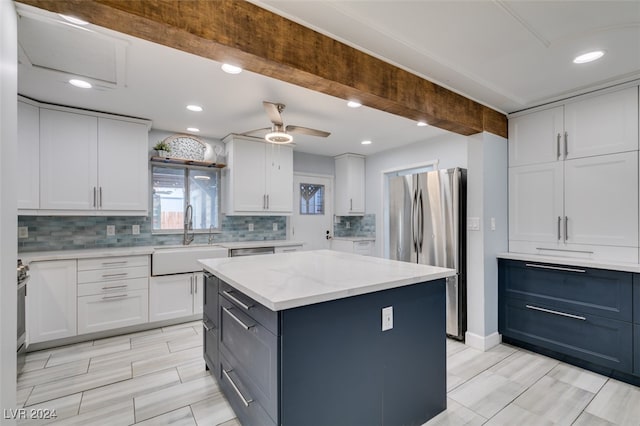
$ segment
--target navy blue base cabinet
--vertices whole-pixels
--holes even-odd
[[[445,281],[440,280],[300,307],[277,312],[270,311],[219,279],[219,368],[206,361],[243,426],[284,425],[331,426],[420,425],[446,409]],[[393,305],[394,325],[392,330],[381,332],[381,310]],[[217,358],[207,354],[209,348],[205,346],[205,360]]]
[[[637,278],[633,273],[532,262],[499,259],[499,330],[505,342],[522,346],[582,367],[636,384],[640,381],[631,375],[640,375],[640,326],[633,324],[634,318],[638,318],[640,293]]]

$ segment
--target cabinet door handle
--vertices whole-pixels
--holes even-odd
[[[561,225],[562,219],[559,215],[558,217],[557,224],[557,239],[560,240],[561,240]]]
[[[568,133],[566,130],[564,133],[564,158],[566,159],[568,155],[569,151],[568,150]]]
[[[223,311],[227,314],[247,331],[256,325],[248,325],[244,323],[241,319],[236,316],[231,312],[230,308],[223,307]]]
[[[234,370],[225,370],[223,369],[222,371],[227,380],[229,381],[232,387],[237,394],[241,399],[244,405],[248,408],[249,404],[253,402],[253,399],[249,398],[249,399],[245,398],[235,383],[231,378],[228,373],[232,372]]]
[[[118,277],[122,277],[128,275],[128,273],[126,272],[122,273],[106,274],[104,274],[102,276],[103,278]]]
[[[353,209],[353,200],[351,197],[350,202],[350,211],[354,210]]]
[[[564,231],[564,240],[567,241],[569,237],[568,236],[568,218],[569,217],[565,216]]]
[[[99,207],[102,208],[102,187],[99,187]]]
[[[127,294],[120,294],[122,295],[107,296],[103,296],[102,299],[105,300],[121,298],[126,297],[129,295]]]
[[[561,139],[561,135],[559,132],[557,135],[557,159],[559,160],[561,157],[560,143]]]
[[[271,195],[267,194],[267,209],[271,208],[270,207],[270,196]]]
[[[556,315],[584,321],[586,320],[586,317],[570,314],[558,311],[548,309],[530,305],[526,305],[526,308],[533,310],[539,311]]]
[[[198,292],[198,277],[196,276],[193,277],[194,283],[194,293],[197,294]]]
[[[232,295],[230,291],[226,290],[222,293],[234,302],[246,310],[252,309],[253,305],[249,305],[243,302],[234,296]]]
[[[586,273],[586,270],[573,268],[561,267],[552,266],[526,263],[525,266],[534,268],[545,269],[561,271],[570,272],[582,273]]]
[[[116,289],[119,288],[125,288],[129,285],[124,284],[126,285],[111,286],[107,287],[102,287],[102,290]]]
[[[93,187],[93,207],[97,207],[96,202],[97,204],[97,188],[95,187]]]
[[[193,281],[193,277],[190,277],[190,294],[193,294],[194,290]]]

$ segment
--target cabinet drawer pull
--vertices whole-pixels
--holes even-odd
[[[128,297],[128,294],[120,294],[122,295],[107,296],[103,296],[102,299],[105,300],[114,299],[119,298]]]
[[[122,264],[123,265],[129,262],[125,261],[127,260],[123,261],[118,261],[104,262],[100,263],[104,266],[113,265],[118,265]]]
[[[246,324],[239,318],[232,313],[229,308],[223,307],[223,311],[227,314],[247,331],[256,325],[248,325]]]
[[[102,276],[103,278],[116,277],[122,277],[128,275],[128,273],[126,272],[122,273],[108,274],[103,274]]]
[[[211,325],[210,325],[206,322],[203,321],[203,326],[206,331],[208,331],[215,330],[215,326]]]
[[[560,271],[571,272],[582,273],[586,273],[586,270],[573,268],[559,267],[544,265],[532,264],[526,263],[525,266],[534,268],[545,269],[555,270]]]
[[[228,373],[232,372],[234,370],[225,370],[223,369],[222,371],[227,380],[229,381],[232,387],[237,394],[241,399],[244,405],[248,408],[249,404],[253,402],[253,399],[250,398],[248,399],[245,398],[235,383],[231,378]]]
[[[121,288],[125,288],[129,285],[124,284],[126,285],[110,286],[106,287],[102,287],[102,290],[107,290]]]
[[[291,252],[295,252],[298,250],[296,249],[283,249],[282,252],[285,253]]]
[[[526,305],[526,308],[533,310],[539,311],[552,314],[579,320],[584,321],[586,320],[586,318],[582,316],[575,315],[562,312],[543,308],[530,305]]]
[[[237,298],[230,293],[232,292],[224,290],[223,293],[226,296],[241,307],[247,310],[251,309],[254,305],[248,305],[241,301]]]

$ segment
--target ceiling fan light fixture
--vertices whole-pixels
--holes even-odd
[[[598,51],[593,51],[585,53],[575,57],[573,60],[573,63],[578,64],[582,64],[591,62],[601,58],[603,55],[604,57],[605,52],[600,50],[596,50]]]
[[[243,70],[242,68],[226,63],[224,63],[221,67],[221,69],[225,72],[229,74],[238,74],[242,72]]]
[[[268,142],[276,144],[287,144],[292,142],[294,137],[284,132],[273,131],[275,132],[270,132],[265,135],[265,140]]]

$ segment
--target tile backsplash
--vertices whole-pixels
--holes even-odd
[[[152,224],[149,217],[109,216],[18,216],[18,227],[28,227],[28,238],[18,238],[18,252],[88,249],[114,247],[170,245],[182,243],[182,234],[152,234],[151,229]],[[214,242],[277,240],[286,240],[286,218],[281,216],[222,216],[222,232],[214,234]],[[196,233],[194,243],[207,243],[210,235]],[[115,236],[107,236],[107,225],[115,225]],[[140,235],[132,235],[132,225],[140,225]],[[254,225],[253,231],[248,231],[249,223]],[[273,231],[273,223],[277,224],[277,231]]]
[[[336,216],[336,222],[334,222],[334,237],[371,237],[375,238],[375,214],[366,214],[363,216]],[[340,223],[336,223],[338,219]]]

